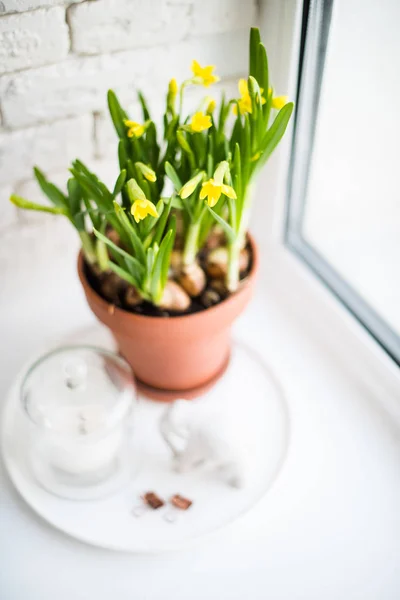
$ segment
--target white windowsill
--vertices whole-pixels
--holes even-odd
[[[317,311],[301,282],[309,277],[284,250],[263,250],[264,269],[254,301],[235,327],[236,334],[259,350],[283,382],[288,398],[291,423],[291,437],[288,458],[273,488],[261,503],[232,529],[220,533],[211,545],[206,543],[185,552],[150,557],[116,554],[85,546],[55,531],[35,517],[13,489],[2,468],[0,476],[1,533],[0,552],[2,559],[1,589],[4,600],[26,598],[30,600],[131,599],[243,598],[285,600],[335,600],[339,599],[396,600],[400,593],[399,546],[400,526],[399,430],[394,417],[396,384],[396,371],[379,390],[367,373],[343,367],[343,358],[320,326],[324,322],[328,332],[341,321],[346,327],[346,317],[330,309],[331,321],[328,325],[323,301]],[[23,297],[2,312],[1,324],[2,342],[2,398],[20,366],[45,339],[59,340],[66,333],[94,322],[86,305],[71,262],[60,276],[59,264],[47,265],[29,292],[29,306]],[[47,283],[45,298],[41,291]]]

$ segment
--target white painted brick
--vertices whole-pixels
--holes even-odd
[[[256,23],[257,7],[257,0],[195,0],[192,11],[192,29],[195,34],[216,33],[220,32],[233,31],[245,28],[247,29]]]
[[[15,223],[17,219],[17,209],[9,200],[13,190],[11,185],[5,185],[0,187],[0,231],[3,231],[11,225]]]
[[[92,171],[112,190],[119,172],[117,161],[87,159],[85,162],[86,166]],[[51,204],[41,190],[35,178],[30,178],[20,182],[15,186],[14,190],[16,194],[33,202],[44,204]],[[53,215],[31,211],[17,209],[20,222],[36,226],[43,224],[44,222],[55,218]],[[68,171],[66,165],[65,169],[50,171],[47,169],[43,169],[48,179],[64,192],[66,192],[68,179],[72,176]]]
[[[190,27],[190,18],[191,6],[170,6],[167,0],[123,0],[99,0],[95,2],[91,1],[72,7],[68,10],[68,18],[72,33],[72,51],[83,54],[95,54],[138,47],[159,45],[169,41],[179,41],[185,37]]]
[[[0,73],[11,72],[15,70],[38,66],[54,62],[67,56],[69,47],[68,27],[65,22],[65,10],[60,7],[49,9],[43,9],[18,15],[5,16],[0,18]]]
[[[86,115],[78,118],[61,120],[47,125],[0,133],[0,183],[24,179],[31,176],[33,166],[37,165],[44,170],[49,170],[63,167],[66,168],[71,160],[77,157],[85,159],[93,154],[93,143],[92,139],[93,123],[92,115]]]
[[[121,96],[135,98],[137,88],[142,89],[149,99],[165,92],[169,79],[174,76],[180,81],[191,76],[190,65],[193,57],[203,64],[217,64],[217,74],[226,77],[230,77],[247,72],[248,52],[248,31],[243,30],[234,35],[229,34],[221,34],[148,49],[130,51],[101,56],[71,59],[58,64],[16,74],[4,76],[0,79],[0,93],[4,123],[10,126],[22,126],[90,111],[106,111],[106,90],[113,87]]]
[[[55,6],[65,3],[61,0],[0,0],[0,15],[18,12],[23,12],[40,8]],[[68,0],[68,4],[75,3],[83,0]]]

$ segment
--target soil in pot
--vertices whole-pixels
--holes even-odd
[[[162,317],[173,317],[198,313],[225,300],[230,294],[224,283],[224,262],[218,254],[226,252],[226,247],[210,245],[212,246],[202,249],[198,256],[198,263],[205,277],[205,282],[199,295],[191,297],[190,305],[184,310],[169,310],[155,306],[148,302],[142,301],[135,289],[112,272],[101,273],[96,269],[85,263],[85,274],[90,285],[104,300],[126,311],[147,316]],[[252,247],[248,240],[241,257],[240,283],[242,286],[252,269],[253,264]],[[177,268],[175,280],[179,283],[182,274]]]

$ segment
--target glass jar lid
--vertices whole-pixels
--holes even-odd
[[[51,430],[55,433],[68,436],[78,436],[99,433],[114,427],[128,415],[136,398],[136,388],[133,374],[130,367],[126,361],[114,353],[91,346],[71,346],[60,348],[46,354],[36,361],[29,369],[22,383],[21,390],[22,407],[34,425]]]

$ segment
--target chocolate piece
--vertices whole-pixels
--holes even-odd
[[[163,506],[164,505],[164,501],[160,498],[153,492],[147,492],[143,497],[144,502],[153,509],[157,509]]]
[[[186,510],[189,509],[192,504],[192,501],[178,494],[175,494],[170,500],[171,504],[177,508],[182,510]]]

